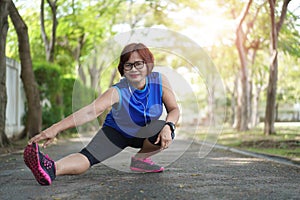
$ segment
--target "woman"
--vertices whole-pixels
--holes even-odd
[[[133,43],[126,46],[121,53],[118,70],[123,78],[116,84],[109,89],[90,104],[48,128],[29,140],[28,145],[24,151],[24,160],[27,166],[30,168],[36,179],[42,185],[50,185],[57,175],[80,174],[85,172],[92,166],[103,161],[108,158],[114,156],[128,146],[136,148],[140,148],[139,152],[131,158],[130,170],[144,172],[162,172],[164,168],[153,163],[149,157],[168,147],[171,143],[174,136],[175,125],[179,118],[180,112],[174,94],[166,77],[158,72],[152,72],[154,65],[154,58],[151,52],[144,44],[138,43]],[[105,120],[103,126],[87,146],[78,153],[71,154],[55,162],[50,158],[39,151],[38,142],[44,139],[43,148],[51,143],[59,132],[81,125],[94,119],[100,115],[108,108],[112,108]],[[167,116],[165,120],[158,120],[161,117],[163,106],[164,105],[167,111]]]

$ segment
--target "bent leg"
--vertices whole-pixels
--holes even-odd
[[[150,124],[140,129],[137,135],[142,138],[146,138],[143,142],[143,144],[140,150],[135,156],[137,158],[146,158],[156,154],[162,151],[160,141],[158,144],[154,144],[161,130],[164,126],[165,125],[165,121],[161,120],[157,120],[150,123]]]
[[[155,145],[150,142],[149,139],[144,139],[142,148],[141,149],[131,160],[130,168],[132,171],[143,172],[151,172],[153,173],[160,172],[164,171],[164,167],[158,165],[153,162],[149,157],[160,152],[161,150],[160,146],[159,145]]]
[[[143,143],[143,145],[141,149],[140,149],[135,156],[137,158],[143,158],[141,159],[147,158],[156,154],[162,151],[160,145],[155,145],[151,143],[148,139],[145,139]]]
[[[70,155],[69,155],[59,160],[55,163],[56,167],[56,175],[70,175],[81,174],[88,170],[90,166],[90,163],[86,156],[80,153],[75,153]]]

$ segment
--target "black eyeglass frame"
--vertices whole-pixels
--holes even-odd
[[[134,63],[125,63],[123,67],[124,67],[124,71],[128,71],[132,70],[133,66],[137,69],[142,69],[144,66],[146,62],[143,60],[139,61],[135,61]]]

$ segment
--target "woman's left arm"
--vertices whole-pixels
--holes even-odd
[[[180,111],[178,105],[176,101],[176,98],[171,86],[166,76],[162,75],[162,87],[163,89],[162,100],[166,108],[167,113],[166,122],[171,122],[175,124],[179,121]],[[171,131],[170,127],[166,124],[161,131],[159,136],[155,144],[159,143],[160,140],[161,142],[161,147],[162,149],[166,149],[171,143],[172,142]]]

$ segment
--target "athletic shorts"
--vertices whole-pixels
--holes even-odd
[[[124,135],[113,128],[107,126],[101,128],[91,141],[85,148],[80,151],[80,153],[86,156],[90,163],[90,167],[105,160],[106,159],[111,157],[117,154],[127,147],[142,148],[145,139],[148,139],[153,145],[155,142],[161,130],[165,126],[165,121],[161,120],[157,120],[152,122],[148,125],[140,129],[136,135],[136,137],[129,138],[124,136]],[[160,146],[160,141],[158,144],[154,144],[156,145]]]

